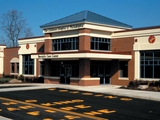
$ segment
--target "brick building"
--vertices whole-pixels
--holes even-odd
[[[84,11],[77,13],[55,21],[39,26],[43,29],[44,36],[38,36],[36,37],[19,39],[18,42],[20,47],[16,48],[7,48],[3,45],[0,46],[0,57],[1,67],[0,74],[7,74],[18,75],[23,74],[24,76],[35,77],[43,76],[45,83],[63,84],[80,85],[84,86],[95,85],[107,84],[122,85],[127,85],[130,81],[135,80],[146,80],[150,81],[155,80],[160,80],[160,73],[159,75],[160,68],[160,26],[133,29],[130,25],[111,19],[89,11]]]

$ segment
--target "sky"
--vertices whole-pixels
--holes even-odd
[[[132,28],[137,28],[153,26],[160,26],[160,0],[0,0],[0,17],[4,14],[9,10],[14,10],[12,9],[18,10],[18,11],[23,13],[23,17],[26,19],[28,24],[32,30],[33,35],[35,36],[39,36],[43,35],[42,29],[39,26],[59,19],[76,13],[84,10],[88,10],[99,14],[113,19],[130,25],[134,27]],[[3,35],[1,30],[0,35]]]

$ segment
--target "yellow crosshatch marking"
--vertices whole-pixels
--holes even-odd
[[[24,101],[29,103],[30,102],[37,102],[37,100],[26,100]]]
[[[82,93],[82,95],[93,95],[93,93]]]
[[[0,100],[11,101],[12,102],[13,101],[19,104],[22,104],[35,107],[43,109],[52,110],[57,112],[61,112],[62,113],[71,115],[76,116],[78,116],[91,119],[96,120],[108,120],[108,119],[100,117],[94,116],[89,115],[80,113],[77,112],[64,110],[56,108],[45,106],[44,106],[37,104],[33,103],[29,103],[22,101],[12,99],[8,98],[0,97]],[[38,115],[39,113],[39,111],[35,111],[33,112],[29,112],[26,114]],[[71,101],[78,102],[83,102],[83,100],[77,99]],[[16,108],[13,109],[12,107],[12,110],[20,110]],[[64,119],[59,119],[62,120],[66,120]]]
[[[59,90],[59,92],[68,92],[68,90]]]
[[[50,118],[49,118],[45,118],[42,120],[54,120]]]
[[[110,111],[107,109],[101,109],[103,110],[92,111],[88,112],[84,112],[84,114],[93,115],[93,116],[99,114],[106,113],[107,114],[117,112],[114,110],[110,110]]]
[[[64,103],[62,102],[53,102],[54,104],[61,105]]]
[[[53,88],[49,88],[48,90],[49,90],[53,91],[57,89]]]
[[[84,100],[76,99],[74,100],[69,101],[71,100],[64,101],[54,102],[53,101],[54,104],[52,105],[59,105],[72,103],[83,102],[84,102]],[[49,102],[48,105],[51,105]],[[45,105],[45,104],[44,103],[44,105]],[[46,106],[47,106],[47,105],[46,104]]]
[[[82,108],[90,108],[91,106],[80,105],[77,105],[73,107]]]
[[[98,110],[98,112],[105,113],[107,114],[117,112],[114,110],[110,110],[110,111],[107,109],[101,109],[103,110]]]
[[[63,107],[59,109],[65,110],[69,111],[68,110],[70,111],[71,110],[76,110],[78,108],[70,107]]]
[[[76,116],[67,115],[64,117],[70,120],[71,120],[78,118],[82,118],[78,116]]]
[[[19,108],[23,109],[27,109],[34,108],[33,106],[19,106]]]
[[[96,94],[95,96],[97,97],[102,96],[104,95],[102,94]]]
[[[102,114],[102,113],[94,111],[90,111],[92,112],[84,112],[84,114],[93,115]]]
[[[10,101],[12,102],[3,103],[1,104],[7,105],[18,104],[15,102]]]
[[[73,91],[69,93],[75,94],[78,94],[80,92],[78,91]]]
[[[51,110],[45,110],[45,112],[54,113],[57,111]]]
[[[52,102],[55,104],[61,104],[59,105],[64,104],[75,103],[71,101],[60,101],[58,102]]]
[[[126,101],[131,101],[133,99],[129,98],[122,98],[119,100]]]
[[[32,112],[27,112],[27,114],[35,116],[38,116],[39,115],[39,111],[34,111]]]
[[[74,99],[76,100],[72,100],[72,102],[84,102],[84,100],[78,99]]]
[[[7,108],[8,111],[10,111],[21,110],[19,108]]]
[[[40,105],[47,106],[51,106],[56,104],[47,103],[43,103]]]

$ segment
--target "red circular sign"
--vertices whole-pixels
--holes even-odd
[[[155,36],[151,35],[148,39],[149,43],[154,43],[155,41]]]
[[[29,49],[29,44],[26,44],[26,49]]]

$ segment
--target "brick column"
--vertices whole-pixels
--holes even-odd
[[[51,68],[50,63],[50,59],[45,59],[44,68],[45,72],[44,70],[44,75],[46,76],[50,76]]]
[[[79,37],[79,51],[90,51],[90,36],[84,35],[80,36]],[[91,30],[90,32],[90,29],[81,29],[80,31],[79,29],[79,34],[83,34],[84,33],[90,34]]]
[[[80,59],[79,62],[79,77],[82,78],[90,78],[90,59]]]
[[[45,39],[44,49],[46,49],[43,51],[47,52],[51,52],[52,50],[52,39]],[[51,37],[51,35],[49,34],[45,34],[45,37]]]

